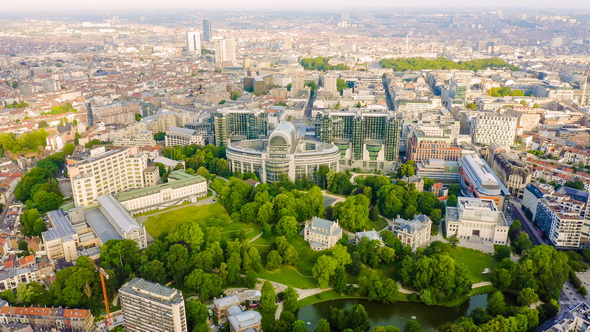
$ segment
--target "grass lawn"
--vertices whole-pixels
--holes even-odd
[[[216,191],[218,195],[220,195],[223,188],[224,188],[227,186],[227,182],[221,179],[217,178],[214,178],[209,185],[210,187],[211,188]]]
[[[265,269],[257,275],[258,277],[276,282],[283,284],[290,285],[297,288],[306,289],[314,288],[318,287],[316,279],[311,276],[304,276],[300,274],[291,266],[284,265],[276,270],[270,271]]]
[[[356,295],[340,295],[335,292],[330,290],[330,291],[323,292],[315,295],[310,296],[298,301],[300,308],[317,303],[338,299],[363,299],[364,297]]]
[[[388,223],[386,219],[384,218],[379,218],[379,220],[375,221],[369,220],[369,222],[367,226],[367,230],[373,230],[379,231],[388,226]]]
[[[484,275],[482,273],[485,268],[495,269],[500,264],[490,255],[477,250],[461,247],[457,247],[451,252],[451,256],[455,259],[457,263],[463,264],[466,268],[470,279],[473,284],[484,281],[490,281],[491,276],[490,274]]]
[[[168,232],[177,225],[189,221],[196,221],[204,228],[207,220],[212,216],[227,214],[227,212],[221,204],[217,203],[213,204],[196,206],[191,205],[175,210],[149,217],[144,224],[147,230],[155,239],[162,234]],[[221,234],[222,241],[226,241],[234,237],[236,232],[243,230],[246,234],[246,239],[251,239],[261,232],[261,226],[253,223],[232,222],[228,222],[221,225],[222,229]]]

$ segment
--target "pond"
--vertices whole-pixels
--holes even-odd
[[[414,316],[425,331],[433,331],[439,326],[447,322],[455,320],[459,317],[468,315],[477,307],[485,307],[487,303],[488,294],[481,294],[470,297],[470,300],[457,307],[427,306],[421,303],[413,302],[399,302],[392,304],[382,304],[361,299],[347,299],[335,300],[318,303],[301,308],[298,314],[298,319],[305,321],[307,324],[308,331],[313,331],[321,318],[326,318],[331,306],[339,308],[348,308],[357,304],[362,304],[369,315],[369,319],[372,327],[390,325],[398,327],[402,330],[407,321]]]

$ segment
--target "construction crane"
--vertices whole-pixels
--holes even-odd
[[[105,278],[109,280],[109,276],[104,270],[104,269],[96,265],[94,261],[89,257],[87,256],[82,256],[85,257],[92,264],[99,274],[103,293],[105,306],[106,314],[105,326],[107,331],[109,330],[108,327],[109,326],[110,312],[105,282]]]

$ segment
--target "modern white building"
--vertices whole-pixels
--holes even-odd
[[[159,284],[150,282],[140,278],[135,278],[122,286],[119,290],[120,301],[122,311],[125,317],[125,329],[132,332],[155,331],[185,332],[188,330],[187,325],[184,299],[181,291],[174,288],[166,287]]]
[[[201,36],[200,32],[188,32],[186,33],[187,41],[187,51],[190,53],[194,53],[200,55],[201,53]]]
[[[111,194],[103,195],[98,198],[99,208],[88,209],[84,211],[85,216],[93,230],[97,235],[103,244],[111,239],[129,239],[135,241],[138,245],[139,250],[147,248],[147,233],[144,226],[138,223]]]
[[[71,184],[74,202],[78,206],[90,206],[95,204],[98,197],[105,194],[115,193],[131,189],[144,187],[143,171],[147,166],[148,155],[144,153],[139,153],[136,147],[128,147],[109,151],[100,151],[96,153],[91,153],[91,157],[82,160],[66,159],[69,176],[71,180]]]
[[[479,112],[476,116],[471,119],[470,135],[471,135],[473,143],[484,145],[488,145],[495,143],[499,146],[509,146],[513,145],[516,137],[517,122],[518,118],[516,116],[509,114],[502,114],[491,112]]]
[[[487,163],[481,158],[475,155],[468,155],[463,157],[458,161],[461,168],[460,184],[461,184],[463,193],[468,196],[484,199],[490,199],[494,200],[497,206],[502,207],[504,203],[504,197],[511,194],[509,191]]]
[[[215,63],[222,65],[225,62],[236,63],[236,44],[235,39],[216,39],[215,42]]]
[[[398,217],[394,220],[393,229],[394,235],[401,241],[404,246],[409,245],[414,250],[421,246],[430,242],[430,238],[432,222],[428,216],[420,214],[415,216],[413,220],[408,220]]]
[[[496,245],[506,245],[507,243],[509,226],[503,213],[497,207],[494,200],[464,197],[459,197],[457,207],[452,207],[448,206],[446,209],[445,224],[447,237],[456,234],[459,239],[484,243],[490,243]]]
[[[207,180],[201,176],[190,175],[180,170],[170,173],[168,183],[164,183],[149,187],[119,193],[114,196],[125,209],[133,214],[137,214],[156,209],[160,209],[180,204],[186,201],[192,202],[196,202],[198,198],[207,196]]]
[[[306,223],[303,231],[304,235],[304,239],[308,242],[313,250],[324,250],[332,248],[342,237],[342,230],[337,221],[332,221],[316,217]]]
[[[325,165],[331,170],[337,172],[339,168],[340,150],[332,144],[304,139],[305,134],[297,131],[291,122],[281,122],[271,134],[268,139],[247,140],[230,144],[227,148],[227,157],[231,171],[252,172],[257,173],[262,183],[280,180],[281,176],[286,175],[293,181],[304,177],[313,178],[321,165]]]
[[[196,130],[186,128],[174,127],[170,127],[166,132],[165,140],[165,144],[167,147],[172,146],[183,146],[190,145],[194,144],[203,146],[206,145],[205,138],[203,135],[197,135]]]

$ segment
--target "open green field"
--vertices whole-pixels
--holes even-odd
[[[493,269],[499,266],[499,262],[497,261],[490,255],[477,250],[462,247],[458,247],[451,251],[451,256],[455,259],[457,263],[463,264],[466,268],[470,279],[473,284],[485,281],[490,281],[490,274],[484,275],[482,273],[485,268]]]
[[[264,269],[257,276],[261,278],[284,284],[292,286],[297,288],[306,289],[314,288],[318,287],[317,282],[315,278],[311,276],[304,276],[300,274],[296,269],[290,266],[285,265],[272,271]]]
[[[214,178],[209,185],[209,187],[216,191],[218,195],[221,195],[221,190],[222,192],[223,188],[227,187],[227,183],[226,181],[219,178]]]
[[[204,228],[207,220],[212,216],[227,215],[226,209],[219,203],[195,206],[193,205],[188,205],[185,207],[155,215],[149,216],[147,220],[144,224],[147,230],[155,239],[162,234],[168,232],[176,226],[182,223],[190,221],[196,221]],[[261,225],[251,223],[233,222],[229,221],[221,225],[222,229],[221,234],[222,240],[226,241],[234,237],[236,232],[243,231],[246,233],[246,238],[251,239],[261,232]]]

